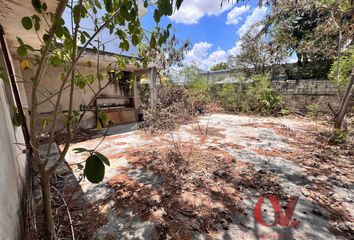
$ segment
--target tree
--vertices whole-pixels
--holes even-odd
[[[336,79],[339,79],[341,55],[346,45],[350,45],[353,41],[354,29],[354,2],[350,0],[336,1],[338,0],[319,0],[315,1],[301,0],[293,0],[291,1],[266,1],[273,4],[272,12],[266,21],[266,29],[272,33],[276,42],[292,51],[296,51],[299,58],[299,63],[305,62],[309,60],[326,59],[337,59],[335,70]],[[353,79],[354,77],[354,66],[352,66],[352,75],[342,99],[339,109],[335,112],[331,106],[334,116],[334,127],[340,128],[350,104],[350,100],[354,93]]]
[[[285,51],[278,46],[271,42],[269,38],[258,31],[257,25],[254,25],[246,34],[241,37],[240,42],[240,52],[235,56],[234,60],[237,67],[245,70],[249,75],[254,74],[265,74],[270,66],[282,63],[285,59],[287,55]]]
[[[221,62],[219,63],[218,63],[211,67],[210,70],[213,71],[227,70],[230,69],[230,68],[227,62]]]
[[[201,71],[197,66],[196,64],[190,64],[192,65],[185,66],[181,69],[178,71],[178,75],[181,81],[185,82],[186,83],[190,83],[199,80],[199,75]]]
[[[266,30],[273,35],[276,42],[287,49],[290,53],[295,52],[297,53],[299,66],[309,61],[314,61],[320,59],[328,59],[332,55],[325,49],[337,45],[336,38],[337,40],[336,32],[331,31],[331,34],[327,34],[327,37],[325,41],[319,37],[324,33],[318,29],[322,23],[328,19],[330,15],[329,12],[319,8],[313,3],[302,1],[295,3],[295,1],[285,1],[273,6],[272,12],[265,22]]]
[[[59,1],[55,13],[47,12],[47,4],[38,0],[32,0],[32,4],[37,13],[32,16],[24,16],[21,20],[24,29],[36,32],[42,45],[38,51],[18,37],[19,46],[16,51],[22,57],[21,66],[25,68],[32,68],[28,57],[32,52],[35,57],[35,73],[31,80],[32,87],[31,91],[30,120],[30,145],[33,152],[33,158],[39,172],[43,201],[44,222],[47,239],[56,239],[51,205],[50,178],[55,172],[58,166],[62,163],[74,136],[78,131],[80,123],[87,111],[80,112],[73,107],[74,95],[78,85],[81,89],[95,81],[99,81],[99,89],[95,92],[95,96],[88,105],[86,109],[90,108],[99,94],[114,81],[120,78],[122,69],[131,62],[138,65],[142,63],[145,67],[150,62],[149,56],[142,56],[141,62],[131,59],[117,57],[117,61],[108,68],[102,69],[99,64],[100,51],[104,48],[104,43],[99,42],[99,35],[105,28],[112,35],[120,40],[119,48],[127,52],[131,46],[137,46],[145,40],[151,49],[157,49],[169,39],[171,25],[165,29],[159,26],[150,34],[146,34],[141,26],[138,12],[139,8],[137,1],[123,0],[119,1],[115,0],[83,0],[73,1],[63,0]],[[40,156],[39,147],[41,129],[36,127],[40,121],[37,96],[40,92],[39,87],[43,78],[44,70],[48,66],[64,66],[61,79],[52,79],[60,82],[60,86],[57,90],[53,114],[43,126],[49,126],[49,148],[44,158]],[[108,159],[94,149],[80,149],[75,152],[88,152],[90,156],[86,159],[83,174],[90,182],[99,183],[104,177],[104,165],[109,165]],[[143,1],[145,9],[150,5],[154,10],[154,20],[159,24],[161,17],[170,15],[181,6],[183,0],[172,1],[159,0],[153,2]],[[63,117],[66,124],[67,135],[64,146],[60,153],[60,156],[51,163],[49,163],[50,150],[56,136],[55,127],[60,117]],[[82,76],[76,67],[85,50],[89,47],[93,47],[97,52],[97,67],[90,76]],[[64,115],[59,111],[63,96],[64,89],[69,89],[69,96],[68,113]],[[71,29],[66,25],[62,16],[66,7],[71,13]],[[88,33],[82,25],[84,19],[92,19],[93,33]],[[40,37],[41,29],[46,29],[45,33]],[[98,43],[96,48],[94,42]],[[111,77],[108,77],[108,70]],[[101,114],[102,119],[106,118]]]

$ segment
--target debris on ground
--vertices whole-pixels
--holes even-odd
[[[79,183],[80,188],[76,190],[78,198],[85,199],[85,206],[99,216],[97,220],[93,218],[89,227],[96,238],[119,239],[222,239],[225,233],[232,239],[237,237],[249,239],[260,237],[252,230],[256,223],[253,217],[253,209],[258,197],[264,195],[277,195],[284,204],[294,195],[300,197],[294,213],[302,225],[295,231],[305,239],[353,239],[352,219],[354,206],[353,201],[353,190],[354,182],[352,150],[354,140],[350,137],[345,145],[337,146],[329,145],[327,139],[318,139],[318,133],[326,130],[325,126],[318,123],[314,124],[306,119],[269,118],[215,114],[200,118],[199,123],[182,126],[173,132],[153,136],[141,131],[106,137],[110,140],[103,142],[99,150],[108,156],[111,162],[111,167],[106,169],[106,178],[102,184],[93,185],[84,180]],[[80,172],[73,164],[83,158],[78,154],[70,153],[67,157],[72,178],[79,179]],[[269,228],[257,225],[260,234],[278,234]],[[90,147],[98,141],[93,139],[71,146]],[[83,221],[74,214],[74,223]],[[64,195],[68,196],[67,189],[63,189]],[[74,180],[71,185],[71,190],[76,185]],[[315,230],[321,227],[321,231]]]

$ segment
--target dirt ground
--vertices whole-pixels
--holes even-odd
[[[82,172],[75,164],[85,159],[85,154],[76,154],[71,150],[78,147],[93,148],[103,139],[101,137],[73,144],[66,158],[70,171],[61,172],[64,181],[60,190],[69,203],[75,232],[79,239],[354,239],[353,215],[354,211],[353,196],[354,182],[354,146],[352,136],[346,144],[339,146],[329,146],[322,134],[327,128],[323,123],[305,118],[288,117],[280,118],[214,114],[200,117],[198,123],[182,126],[175,132],[152,136],[138,130],[107,136],[98,149],[110,159],[111,166],[107,168],[104,181],[99,184],[92,184],[84,179],[80,181]],[[63,213],[61,232],[70,234],[68,220]],[[279,215],[275,214],[277,201],[283,215],[287,214],[289,222],[279,220]],[[262,205],[261,196],[266,196]],[[291,212],[291,206],[296,208]]]

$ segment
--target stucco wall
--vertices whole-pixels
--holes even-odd
[[[40,83],[39,91],[42,92],[37,94],[38,104],[45,100],[49,96],[53,96],[50,100],[38,105],[38,111],[41,113],[51,112],[54,108],[53,104],[57,101],[57,95],[55,95],[60,88],[62,83],[61,79],[61,75],[64,71],[63,67],[56,67],[48,66],[44,73],[44,77]],[[74,109],[78,110],[81,104],[88,105],[92,98],[93,98],[94,94],[90,88],[87,86],[83,89],[78,88],[80,87],[75,87],[74,94],[74,101],[73,105]],[[29,105],[30,107],[31,91],[32,86],[30,78],[34,76],[35,68],[30,68],[32,69],[22,71],[24,77],[25,83],[25,87]],[[64,111],[68,111],[70,88],[66,87],[63,92],[60,105],[60,110]],[[115,86],[111,85],[101,92],[101,95],[112,96],[123,96],[123,95],[118,88],[116,91]],[[90,68],[80,64],[77,68],[83,76],[91,75],[95,73],[94,67]],[[99,88],[96,80],[91,86],[92,89],[97,92]],[[101,81],[102,86],[106,84],[108,80]],[[115,101],[113,100],[107,100],[107,103]],[[123,103],[123,100],[119,100],[118,103]]]
[[[61,76],[64,71],[63,67],[58,67],[48,66],[44,73],[44,77],[41,82],[39,88],[40,92],[37,94],[38,104],[38,112],[42,114],[41,118],[49,118],[51,113],[54,109],[54,104],[56,103],[57,97],[56,93],[60,88],[61,83],[62,85]],[[87,106],[93,98],[94,96],[92,89],[96,92],[98,91],[99,87],[98,81],[96,81],[90,85],[92,87],[86,86],[83,90],[75,86],[74,95],[73,108],[78,111],[81,104]],[[33,77],[35,73],[35,66],[32,62],[30,70],[22,70],[23,79],[25,83],[24,87],[27,95],[28,106],[31,106],[31,94],[32,88],[31,77]],[[70,98],[70,87],[64,89],[59,108],[60,111],[64,112],[68,111]],[[81,125],[83,128],[94,127],[96,121],[95,114],[92,110],[86,113]],[[125,97],[123,93],[112,84],[102,91],[100,95],[109,96]],[[86,64],[82,63],[77,66],[77,70],[84,76],[96,74],[96,69],[94,66],[90,67]],[[129,104],[129,99],[105,99],[97,101],[99,105],[104,103],[109,104],[113,103],[118,104]],[[63,125],[63,118],[60,118],[57,124],[59,130]],[[130,90],[128,97],[134,97],[134,91]],[[100,82],[102,86],[106,85],[108,81],[107,79]],[[15,64],[19,67],[20,62],[18,59]],[[102,68],[107,67],[104,62],[101,67]],[[48,96],[53,96],[47,101]]]
[[[26,156],[19,148],[23,148],[25,147],[15,145],[15,143],[24,143],[24,140],[21,128],[17,128],[12,125],[11,117],[12,95],[9,91],[9,85],[0,78],[0,154],[0,160],[1,164],[0,169],[0,239],[5,240],[23,239],[23,225],[24,219],[22,219],[23,210],[22,206],[24,199],[26,172]],[[0,66],[3,66],[3,61],[0,59]]]

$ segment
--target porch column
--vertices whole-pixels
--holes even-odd
[[[154,68],[151,68],[150,79],[150,99],[151,111],[153,115],[155,115],[156,107],[157,94],[156,89],[156,82],[157,74],[156,67],[152,67]]]

